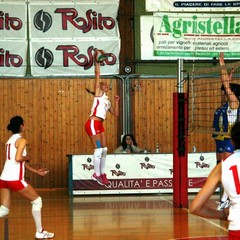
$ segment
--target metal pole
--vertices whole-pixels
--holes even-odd
[[[130,107],[131,109],[130,102],[130,83],[129,79],[130,75],[128,75],[125,80],[125,94],[126,100],[125,105],[126,117],[125,121],[126,119],[126,130],[125,134],[130,133]]]
[[[125,80],[126,82],[125,87],[126,93],[125,91],[126,95],[126,110],[125,108],[126,112],[126,128],[127,132],[125,133],[132,133],[131,130],[132,132],[131,119],[131,103],[130,99],[131,83],[131,78],[133,77],[137,77],[140,75],[136,74],[130,74],[129,76],[128,74]]]
[[[125,86],[125,82],[124,78],[118,75],[114,75],[115,77],[120,79],[122,82],[122,100],[121,98],[122,102],[123,109],[122,114],[122,121],[123,127],[122,132],[123,130],[122,134],[123,136],[126,132],[126,119],[125,108],[124,110],[125,106],[125,91],[126,93]]]
[[[178,84],[177,82],[178,89],[178,93],[183,93],[183,59],[178,59],[178,71],[177,78]]]

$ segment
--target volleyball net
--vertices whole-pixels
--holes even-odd
[[[193,64],[192,72],[189,77],[188,85],[189,103],[189,117],[188,128],[190,132],[213,133],[213,122],[214,114],[217,108],[221,107],[226,99],[224,99],[222,88],[221,73],[221,66],[217,65],[213,67],[208,68],[202,64],[203,65],[198,64],[198,65]],[[231,89],[234,89],[235,95],[240,95],[240,85],[235,85],[240,83],[240,62],[235,62],[233,63],[226,63],[225,66],[228,75],[231,78],[230,83]],[[230,71],[233,71],[231,77],[230,75]]]

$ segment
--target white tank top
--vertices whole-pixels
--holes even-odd
[[[99,97],[94,97],[93,105],[92,106],[90,116],[95,116],[103,119],[104,120],[106,119],[106,115],[109,110],[111,107],[111,103],[108,98],[106,94],[107,93],[103,93],[103,95]]]
[[[15,146],[16,141],[20,138],[21,138],[21,135],[19,134],[13,134],[9,139],[6,144],[6,159],[2,173],[0,179],[10,181],[22,180],[24,179],[25,167],[24,168],[25,162],[18,162],[15,160],[17,149]],[[26,149],[25,147],[23,154],[23,156],[26,156],[27,154]]]
[[[229,211],[229,218],[228,216],[229,224],[229,230],[240,230],[240,219],[239,215],[240,211],[240,151],[238,150],[226,159],[222,161],[222,183],[223,187],[230,199],[231,203]]]

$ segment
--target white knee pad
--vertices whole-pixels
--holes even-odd
[[[102,149],[102,157],[105,158],[106,158],[108,149],[109,148],[105,147],[103,148]]]
[[[42,207],[42,198],[39,196],[38,198],[31,202],[32,206],[32,210],[35,211],[40,211]]]
[[[9,213],[9,209],[6,207],[2,205],[0,207],[0,218],[7,216]]]
[[[96,159],[100,159],[101,158],[103,149],[102,148],[98,148],[94,150],[94,153],[93,158]]]

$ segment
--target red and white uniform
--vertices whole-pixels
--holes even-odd
[[[224,189],[229,197],[231,204],[230,206],[228,219],[229,221],[229,230],[240,230],[240,219],[239,215],[240,211],[240,150],[237,150],[231,155],[229,157],[222,161],[222,184]]]
[[[95,96],[94,99],[93,104],[91,110],[90,117],[93,116],[95,116],[103,119],[104,121],[106,118],[107,112],[111,107],[111,103],[107,96],[105,92],[104,92],[102,96],[98,97]]]
[[[19,134],[13,134],[9,139],[6,144],[6,159],[3,171],[2,172],[0,179],[3,180],[8,181],[12,181],[23,180],[24,178],[25,168],[24,163],[25,165],[25,161],[22,162],[18,162],[15,160],[17,149],[15,146],[16,142],[22,136]],[[24,149],[23,156],[26,156],[27,154],[26,149]]]

